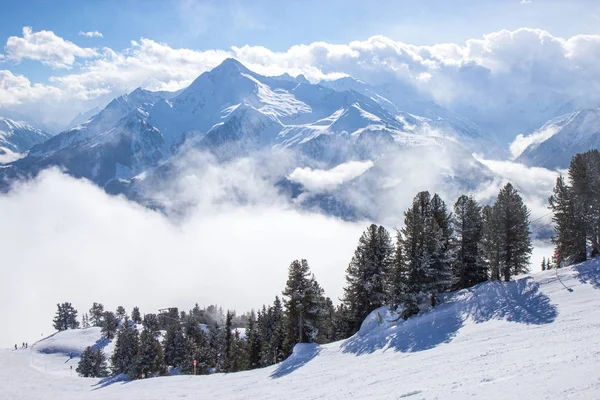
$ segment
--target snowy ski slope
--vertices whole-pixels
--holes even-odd
[[[552,271],[522,276],[510,283],[492,282],[448,295],[445,303],[430,312],[407,321],[392,322],[393,317],[383,308],[372,313],[364,322],[360,332],[346,340],[322,346],[299,344],[291,357],[279,365],[247,372],[206,376],[175,376],[128,382],[115,382],[72,376],[69,367],[76,367],[77,357],[69,361],[69,352],[76,354],[86,345],[95,343],[100,337],[97,328],[59,333],[25,350],[0,350],[0,399],[237,399],[400,399],[600,399],[600,260],[593,260],[558,272],[563,282],[574,291],[568,292]],[[378,327],[377,312],[381,313],[384,323]],[[106,351],[111,352],[111,345],[107,343]]]

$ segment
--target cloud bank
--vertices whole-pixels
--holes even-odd
[[[49,332],[57,302],[71,301],[82,314],[96,301],[104,302],[107,308],[139,306],[143,312],[155,312],[160,308],[175,306],[188,309],[197,301],[201,306],[217,303],[240,312],[259,307],[281,293],[286,280],[288,263],[297,258],[306,258],[327,294],[335,301],[343,295],[345,270],[367,221],[353,223],[298,209],[274,188],[274,181],[288,169],[300,180],[319,191],[346,182],[342,195],[345,202],[374,213],[375,220],[390,228],[402,226],[404,212],[418,191],[427,190],[440,193],[450,208],[460,193],[453,189],[451,155],[433,147],[425,151],[382,160],[375,167],[369,162],[344,164],[338,170],[294,169],[284,153],[236,159],[220,165],[207,153],[193,153],[179,161],[175,176],[155,199],[170,211],[187,204],[186,213],[170,218],[118,196],[110,196],[89,181],[74,179],[55,169],[43,171],[37,179],[19,184],[0,198],[0,242],[3,248],[0,263],[0,302],[20,306],[0,308],[0,319],[14,321],[14,329],[0,331],[0,346],[10,346],[13,342],[32,341]],[[482,201],[491,201],[508,178],[520,188],[529,207],[536,211],[536,202],[542,203],[554,177],[549,171],[480,160],[502,175],[485,187],[475,188],[473,193]],[[547,255],[546,243],[540,242],[536,256]]]
[[[200,305],[217,304],[240,311],[259,307],[281,293],[287,278],[287,268],[293,259],[305,257],[328,295],[335,299],[342,295],[344,271],[365,224],[351,224],[320,215],[303,213],[263,203],[245,207],[217,208],[201,205],[183,221],[175,223],[162,215],[119,197],[108,196],[99,188],[83,180],[75,180],[54,169],[41,174],[38,179],[17,187],[8,196],[0,196],[0,242],[3,248],[0,265],[0,302],[19,306],[0,308],[0,319],[12,321],[13,329],[0,331],[0,346],[8,346],[15,342],[34,341],[42,334],[52,333],[51,323],[57,302],[71,301],[82,315],[96,301],[101,301],[111,310],[122,304],[129,310],[136,305],[144,312],[156,312],[158,308],[173,306],[191,308],[197,301]]]
[[[227,57],[235,57],[257,72],[269,75],[288,73],[295,75],[302,73],[313,82],[350,75],[372,84],[395,84],[411,96],[435,101],[458,112],[463,112],[492,128],[503,129],[513,138],[518,131],[527,133],[555,115],[555,111],[570,100],[583,104],[596,100],[600,87],[600,35],[579,35],[568,38],[557,37],[548,32],[534,29],[502,30],[461,44],[444,43],[427,46],[417,46],[378,36],[345,44],[318,42],[305,45],[295,45],[284,51],[277,52],[261,46],[243,46],[226,49],[193,50],[184,48],[176,49],[148,38],[133,40],[128,48],[118,50],[106,48],[99,50],[81,47],[63,39],[49,31],[34,32],[26,26],[21,37],[10,37],[5,47],[7,59],[17,61],[28,57],[55,68],[74,68],[72,73],[51,78],[49,82],[31,84],[25,76],[15,75],[6,70],[0,76],[0,101],[4,104],[21,104],[23,108],[41,108],[42,114],[50,102],[60,100],[63,114],[85,110],[139,86],[153,90],[176,90],[186,86],[201,73],[214,67]],[[35,94],[42,90],[54,95],[42,98]],[[55,109],[46,117],[61,118]],[[78,58],[85,62],[76,66]],[[20,90],[13,89],[18,83]]]

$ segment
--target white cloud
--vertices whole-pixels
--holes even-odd
[[[428,46],[417,46],[378,36],[345,44],[333,44],[322,42],[293,46],[284,51],[277,52],[261,46],[245,46],[222,50],[205,50],[177,49],[147,38],[133,41],[128,48],[117,50],[106,48],[99,50],[81,48],[47,31],[33,32],[25,27],[23,38],[10,37],[6,45],[7,59],[34,58],[52,66],[72,67],[78,57],[89,59],[73,73],[53,77],[48,84],[64,93],[65,103],[61,106],[72,113],[90,108],[117,96],[140,86],[150,89],[181,89],[203,72],[219,64],[223,59],[233,56],[258,73],[276,75],[287,72],[293,75],[303,74],[312,82],[350,75],[373,84],[386,84],[391,94],[400,93],[410,103],[410,96],[431,99],[482,124],[487,129],[504,133],[507,144],[519,132],[528,133],[553,117],[563,104],[572,99],[576,105],[585,106],[600,96],[600,35],[578,35],[567,39],[554,36],[545,31],[533,29],[503,30],[461,44],[445,43]],[[209,3],[191,1],[180,6],[199,7],[210,7]],[[45,104],[34,104],[31,108],[44,114]],[[47,115],[61,115],[54,110]]]
[[[103,38],[103,34],[100,32],[96,30],[92,31],[89,31],[85,32],[81,31],[80,30],[79,35],[91,38],[98,37]]]
[[[89,48],[82,48],[56,35],[51,31],[45,31],[33,32],[31,27],[23,27],[23,37],[10,36],[5,44],[5,50],[9,59],[19,62],[23,59],[30,59],[39,61],[46,65],[57,68],[69,68],[74,64],[76,57],[85,58],[90,58],[98,55],[95,49]]]
[[[510,150],[512,158],[515,159],[519,157],[529,146],[541,143],[553,136],[560,129],[555,126],[550,126],[550,127],[540,130],[528,135],[519,134],[515,139],[510,145]]]
[[[373,161],[351,161],[346,163],[340,164],[328,170],[313,169],[308,167],[301,168],[297,168],[287,177],[292,181],[300,184],[306,189],[312,191],[325,191],[334,189],[339,186],[358,177],[374,166]]]
[[[96,301],[101,301],[111,310],[122,304],[129,310],[136,305],[144,312],[156,312],[158,308],[173,306],[189,309],[197,302],[205,306],[216,303],[240,311],[255,309],[281,295],[287,276],[287,267],[295,258],[306,258],[319,281],[333,301],[342,296],[345,270],[365,224],[352,224],[319,215],[298,212],[268,204],[268,197],[260,204],[244,207],[198,209],[178,224],[161,215],[118,197],[108,196],[99,188],[83,180],[76,180],[56,171],[45,171],[38,179],[17,188],[7,195],[0,196],[0,241],[3,245],[0,267],[0,302],[20,307],[0,307],[0,319],[13,321],[13,328],[0,331],[0,347],[23,341],[33,342],[42,333],[49,334],[56,303],[70,300],[83,313]]]
[[[521,0],[520,3],[521,4],[530,4],[534,1],[530,0]]]
[[[487,184],[480,187],[477,193],[477,198],[483,201],[494,199],[497,195],[501,187],[510,182],[520,191],[524,200],[531,212],[531,219],[544,218],[543,223],[550,222],[551,218],[550,216],[543,217],[549,213],[547,199],[551,195],[559,173],[544,168],[530,167],[516,162],[506,161],[487,160],[479,157],[478,161],[482,163],[501,177],[492,184]]]
[[[51,102],[62,96],[62,91],[58,88],[51,86],[39,84],[32,84],[24,75],[14,75],[10,70],[0,70],[0,106],[4,106],[38,101],[42,99],[46,102]]]

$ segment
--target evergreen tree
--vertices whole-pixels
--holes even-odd
[[[448,211],[445,203],[438,194],[434,194],[431,200],[431,220],[430,235],[433,240],[431,252],[431,266],[433,274],[433,280],[431,289],[430,300],[431,305],[435,306],[437,302],[437,293],[445,292],[453,286],[452,253],[451,243],[453,235],[453,229],[451,225],[452,216]]]
[[[55,329],[59,331],[63,331],[69,329],[76,329],[79,327],[79,323],[77,320],[77,310],[68,302],[66,302],[61,304],[57,304],[57,313],[53,321],[53,325]]]
[[[546,270],[546,261],[545,257],[543,257],[541,265],[541,270],[544,271]]]
[[[129,370],[129,375],[131,379],[141,378],[166,374],[166,368],[163,361],[163,354],[161,345],[152,332],[147,329],[143,329],[141,333],[137,354],[135,358],[135,362]]]
[[[571,161],[568,172],[572,187],[572,194],[576,223],[577,228],[584,232],[587,242],[592,249],[593,254],[599,254],[600,226],[600,152],[595,149],[581,154],[577,154]],[[587,258],[578,252],[576,252],[576,259],[583,261]],[[573,259],[568,262],[575,262]]]
[[[179,325],[170,325],[167,330],[164,342],[164,354],[165,364],[174,367],[180,367],[184,364],[186,357],[186,342],[182,327]]]
[[[285,351],[289,354],[296,343],[303,343],[315,341],[320,324],[324,305],[324,299],[322,295],[322,290],[311,273],[308,264],[306,260],[295,260],[290,265],[286,287],[282,294],[287,298],[284,301],[287,325],[287,331]]]
[[[107,376],[107,367],[106,358],[102,351],[98,346],[95,350],[92,346],[88,346],[82,354],[76,370],[79,375],[83,377],[103,377]]]
[[[396,242],[394,252],[394,256],[387,275],[386,276],[386,283],[387,301],[393,311],[400,307],[405,307],[409,305],[411,298],[411,291],[409,287],[409,265],[403,256],[403,250],[404,244],[402,234],[399,230],[396,230]],[[346,338],[352,335],[352,331],[348,329],[346,320],[347,310],[343,304],[336,311],[337,318],[336,319],[338,336],[337,340]]]
[[[230,373],[232,364],[232,354],[233,340],[232,323],[233,315],[228,309],[226,316],[225,330],[224,335],[225,333],[224,354],[224,370]]]
[[[144,317],[142,324],[143,324],[144,328],[154,335],[156,337],[159,335],[160,331],[160,325],[158,317],[156,314],[145,314]]]
[[[482,244],[483,260],[490,273],[490,280],[500,280],[500,259],[501,247],[498,218],[494,212],[494,207],[487,205],[482,208],[482,216],[483,224],[481,246]]]
[[[120,320],[124,319],[126,315],[126,311],[124,307],[122,306],[118,306],[116,311],[116,315],[119,320]]]
[[[456,280],[455,289],[461,289],[470,287],[487,280],[488,276],[487,267],[483,257],[482,241],[483,233],[483,219],[481,213],[481,208],[477,202],[471,197],[463,195],[459,197],[454,206],[453,223],[456,234],[454,240],[454,275]]]
[[[139,340],[137,329],[126,321],[119,330],[117,337],[113,354],[111,358],[112,370],[114,374],[129,373],[134,366],[138,352]]]
[[[260,366],[266,366],[272,365],[277,360],[281,359],[285,336],[285,329],[286,329],[282,303],[277,295],[272,306],[267,309],[262,308],[264,316],[260,334],[261,343],[260,346]]]
[[[553,218],[555,235],[551,238],[557,250],[557,264],[563,263],[568,264],[581,262],[586,260],[586,233],[585,228],[583,204],[578,204],[572,188],[566,184],[564,179],[561,175],[557,180],[552,195],[549,199],[549,208],[553,213]]]
[[[90,324],[93,326],[97,327],[102,326],[102,320],[104,313],[104,306],[100,303],[98,303],[94,302],[90,310],[89,309],[89,314]]]
[[[89,319],[87,314],[85,312],[82,317],[82,322],[81,327],[85,329],[90,327]]]
[[[231,372],[236,372],[245,370],[249,369],[249,363],[247,351],[247,347],[245,341],[240,337],[240,332],[236,329],[233,336],[231,352],[231,362],[229,367]]]
[[[500,190],[493,212],[498,219],[500,251],[500,265],[505,281],[509,281],[512,275],[528,272],[528,266],[532,249],[529,227],[529,211],[518,193],[509,182]]]
[[[179,372],[183,374],[193,374],[193,362],[198,352],[198,348],[196,344],[192,338],[188,337],[184,337],[184,347],[183,356],[178,366]]]
[[[102,320],[102,327],[101,331],[104,337],[108,339],[113,339],[116,333],[118,325],[117,320],[115,314],[109,311],[105,311],[103,315]]]
[[[253,310],[251,312],[246,330],[247,350],[247,354],[249,369],[257,368],[260,366],[261,354],[261,348],[260,344],[261,342],[260,333],[257,324],[256,316]]]
[[[352,332],[358,331],[362,322],[371,311],[385,304],[386,297],[384,283],[384,278],[392,262],[394,251],[390,236],[384,227],[372,224],[362,235],[353,257],[346,271],[346,277],[347,285],[344,289],[344,302],[348,309]]]
[[[333,320],[331,322],[333,326],[334,334],[334,341],[345,339],[352,335],[352,330],[350,326],[350,320],[346,306],[341,302],[336,308]]]
[[[449,275],[450,258],[446,250],[450,244],[448,234],[452,231],[444,225],[450,218],[438,196],[433,206],[429,192],[419,192],[413,200],[413,204],[405,213],[404,226],[401,231],[401,237],[397,240],[400,251],[396,250],[396,255],[401,254],[401,258],[393,262],[394,277],[389,280],[397,282],[388,289],[392,309],[402,308],[401,316],[405,319],[419,312],[419,304],[426,299],[435,305],[436,294],[445,289],[450,284]]]
[[[131,319],[134,323],[139,324],[143,323],[142,322],[142,320],[139,308],[137,306],[133,308],[131,315]]]

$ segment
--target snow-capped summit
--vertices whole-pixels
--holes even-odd
[[[508,154],[495,138],[471,121],[438,105],[431,100],[423,97],[412,88],[403,86],[398,84],[393,87],[389,85],[373,86],[349,76],[335,80],[323,82],[324,85],[337,90],[352,90],[362,94],[377,103],[387,111],[403,119],[408,116],[412,119],[417,119],[416,126],[423,133],[446,137],[455,140],[472,152],[491,156],[497,158]]]
[[[527,165],[547,168],[551,169],[568,167],[571,159],[575,154],[584,152],[594,149],[600,149],[600,109],[585,109],[563,115],[548,122],[532,134],[532,142],[520,155],[516,160]]]
[[[303,164],[297,166],[318,165],[332,167],[350,161],[375,161],[385,156],[392,156],[401,149],[431,146],[459,155],[450,159],[465,161],[455,165],[458,175],[468,166],[468,177],[488,176],[473,172],[473,168],[486,169],[470,156],[472,142],[477,140],[478,130],[472,132],[455,123],[455,131],[460,131],[459,140],[449,141],[448,137],[430,128],[442,126],[441,122],[399,111],[397,107],[364,83],[349,77],[326,85],[309,83],[301,74],[296,78],[286,74],[275,77],[263,76],[252,71],[235,59],[227,59],[214,69],[201,74],[186,88],[178,92],[153,92],[139,88],[130,93],[114,99],[101,111],[85,122],[59,134],[31,149],[28,156],[11,164],[0,172],[6,178],[23,175],[32,175],[49,166],[58,165],[74,176],[88,178],[111,192],[129,191],[126,187],[130,179],[144,172],[148,182],[160,183],[161,175],[151,176],[159,166],[162,172],[171,169],[173,160],[191,147],[212,152],[220,160],[235,158],[259,150],[285,150],[296,154]],[[470,139],[461,143],[460,134]]]
[[[68,125],[68,126],[65,128],[70,129],[76,126],[84,124],[100,112],[102,110],[98,107],[95,107],[85,112],[82,112],[76,115]]]
[[[26,151],[35,145],[49,139],[52,135],[37,128],[25,122],[19,121],[15,121],[11,119],[0,117],[0,155],[5,155],[13,153],[21,153]]]

